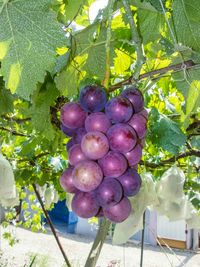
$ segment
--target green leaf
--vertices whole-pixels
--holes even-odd
[[[156,40],[161,37],[161,32],[163,29],[165,24],[165,20],[164,15],[156,11],[151,11],[143,9],[138,9],[138,16],[139,26],[141,34],[143,41],[144,44],[155,41]]]
[[[10,90],[5,89],[4,86],[3,82],[0,78],[0,116],[3,113],[7,113],[12,112],[14,107],[13,106],[14,96],[8,91]]]
[[[159,0],[146,0],[146,2],[149,2],[152,6],[158,10],[158,11],[163,12],[163,10]],[[164,8],[165,6],[165,2],[166,4],[167,0],[161,0],[163,4]]]
[[[199,80],[200,74],[200,70],[198,69],[188,69],[190,70],[175,73],[173,74],[173,78],[177,86],[177,89],[183,94],[185,101],[185,106],[187,106],[187,103],[188,99],[195,89],[192,87],[195,87],[191,85],[194,80]],[[194,101],[196,100],[194,99],[193,99]],[[189,109],[189,106],[188,107]]]
[[[68,97],[72,97],[77,94],[78,90],[79,78],[79,73],[76,68],[71,65],[66,69],[64,70],[55,78],[55,82],[58,89],[61,93],[63,95]]]
[[[61,26],[56,20],[56,16],[50,9],[51,0],[45,0],[42,1],[38,0],[33,1],[29,0],[21,0],[17,1],[0,1],[0,60],[2,60],[2,73],[6,82],[6,87],[10,89],[12,93],[17,92],[19,96],[28,99],[36,88],[36,84],[38,81],[43,82],[46,71],[52,71],[56,58],[56,48],[65,45],[64,31],[62,31]]]
[[[54,84],[48,84],[47,83],[46,88],[42,88],[35,93],[33,97],[33,105],[30,110],[31,119],[33,124],[36,131],[41,132],[46,138],[50,140],[54,139],[55,135],[53,127],[51,123],[50,110],[50,105],[52,105],[59,94],[59,93]]]
[[[200,20],[199,11],[200,13],[199,5],[199,1],[197,0],[174,0],[173,5],[173,15],[172,17],[176,34],[178,41],[184,45],[191,47],[192,49],[196,51],[200,51],[200,30],[199,23],[200,25]]]
[[[149,134],[150,138],[154,145],[155,145],[162,148],[167,151],[171,152],[173,154],[177,154],[182,145],[184,145],[185,141],[186,141],[186,137],[179,127],[178,124],[166,117],[165,115],[159,114],[157,110],[153,109],[151,113],[149,125]]]
[[[67,2],[65,6],[66,11],[66,15],[65,16],[67,20],[73,20],[79,10],[83,5],[85,1],[83,0],[75,0],[77,1],[71,0],[67,0],[64,2]]]

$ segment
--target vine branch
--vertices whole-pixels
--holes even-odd
[[[106,49],[106,67],[105,78],[102,84],[107,88],[109,83],[110,75],[110,51],[111,37],[111,27],[112,19],[113,7],[115,0],[110,0],[109,3],[108,10],[109,10],[108,14],[108,18],[107,35],[105,47]]]
[[[9,132],[10,133],[13,135],[17,136],[26,137],[31,137],[31,135],[26,134],[19,132],[16,131],[6,127],[0,126],[0,130]]]
[[[179,63],[174,65],[170,65],[166,67],[150,71],[143,74],[139,75],[138,79],[134,79],[133,75],[126,79],[109,87],[109,92],[115,91],[117,89],[125,85],[128,85],[134,83],[132,82],[137,82],[143,79],[154,76],[155,75],[161,75],[166,73],[170,71],[177,72],[175,71],[180,71],[184,69],[190,69],[195,67],[199,65],[200,64],[196,64],[191,60],[186,60],[188,61],[184,61],[184,63]]]
[[[200,151],[198,150],[193,150],[192,148],[192,150],[182,153],[176,156],[174,156],[168,159],[160,161],[159,163],[147,162],[142,161],[138,164],[144,165],[151,168],[156,168],[162,166],[164,166],[170,163],[174,163],[176,159],[177,160],[183,158],[190,157],[188,156],[193,156],[200,157]]]
[[[65,253],[63,248],[57,235],[56,231],[49,215],[46,209],[45,208],[44,204],[40,195],[37,189],[35,184],[32,184],[34,190],[39,202],[40,202],[40,204],[47,220],[50,226],[52,232],[55,238],[61,252],[63,256],[67,266],[70,267],[71,267],[71,265],[68,259],[66,254]]]
[[[122,0],[124,7],[124,9],[128,18],[129,22],[132,39],[131,41],[135,46],[137,56],[135,64],[135,71],[133,75],[132,74],[132,78],[137,79],[138,79],[142,67],[145,61],[144,53],[142,45],[142,40],[140,36],[135,22],[133,17],[129,2],[129,0]]]

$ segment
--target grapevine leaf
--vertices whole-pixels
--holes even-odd
[[[70,65],[67,69],[64,70],[56,77],[55,82],[58,89],[64,96],[71,97],[77,94],[78,90],[78,86],[79,74],[76,68]]]
[[[46,88],[41,88],[40,90],[36,91],[33,97],[33,104],[30,110],[30,114],[32,121],[33,124],[36,131],[41,132],[47,139],[52,140],[55,136],[54,130],[52,124],[51,125],[50,110],[50,105],[52,105],[59,94],[58,91],[53,84],[47,84]]]
[[[18,95],[26,99],[28,99],[35,89],[38,81],[42,82],[44,80],[45,72],[53,69],[56,58],[55,59],[56,53],[55,51],[57,47],[64,46],[66,41],[60,25],[56,20],[56,16],[50,9],[51,0],[38,1],[40,0],[33,1],[29,0],[20,0],[18,1],[0,1],[0,60],[2,60],[2,73],[6,82],[6,87],[10,89],[12,93],[17,92]]]
[[[83,4],[84,2],[84,0],[75,0],[77,1],[71,0],[68,0],[64,2],[67,2],[65,6],[66,11],[66,15],[65,16],[67,20],[73,20],[79,10]]]
[[[173,17],[172,17],[174,24],[175,31],[179,42],[185,45],[190,47],[194,50],[196,51],[200,51],[200,28],[199,26],[200,22],[200,18],[199,14],[200,10],[199,5],[199,1],[197,0],[189,0],[191,1],[183,0],[175,0],[173,3]]]
[[[4,88],[3,82],[0,78],[0,114],[10,112],[14,111],[13,110],[13,102],[14,98],[8,90]]]
[[[186,137],[179,127],[178,124],[161,114],[159,114],[157,110],[153,109],[150,117],[149,132],[150,138],[153,143],[159,147],[163,148],[163,149],[172,153],[173,154],[177,154],[181,146],[184,145],[185,141],[186,141]]]
[[[161,37],[161,32],[164,25],[165,21],[164,15],[156,11],[156,12],[143,9],[138,9],[138,16],[139,26],[141,34],[144,44],[154,41]]]

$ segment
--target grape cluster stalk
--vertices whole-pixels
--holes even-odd
[[[148,112],[144,109],[144,100],[141,92],[134,87],[129,87],[122,91],[121,95],[109,99],[105,89],[101,86],[97,85],[86,85],[80,92],[79,101],[67,103],[61,108],[61,129],[68,138],[70,138],[66,145],[68,156],[69,166],[63,173],[60,178],[60,183],[63,189],[68,193],[74,194],[72,201],[72,209],[78,216],[83,218],[98,217],[104,217],[114,223],[119,223],[127,219],[132,210],[131,204],[129,198],[136,195],[139,191],[142,183],[140,175],[138,173],[138,165],[142,156],[142,149],[145,143],[144,138],[146,133],[147,127]]]

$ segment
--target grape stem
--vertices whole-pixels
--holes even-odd
[[[109,1],[108,12],[108,19],[107,32],[106,45],[105,43],[106,53],[106,65],[105,78],[102,83],[102,85],[106,88],[108,87],[110,76],[110,52],[111,36],[112,38],[111,31],[111,27],[112,19],[113,7],[115,0],[111,0]]]
[[[135,47],[137,56],[135,64],[135,70],[133,75],[132,76],[133,79],[138,79],[140,74],[141,69],[143,65],[145,62],[144,49],[143,51],[142,39],[137,28],[137,26],[134,20],[134,19],[130,6],[129,0],[123,0],[124,9],[126,13],[126,15],[129,21],[130,28],[132,39],[131,41],[132,43]]]
[[[32,184],[34,190],[39,202],[40,202],[40,204],[47,220],[47,222],[48,222],[52,232],[58,245],[61,252],[66,263],[67,267],[71,267],[71,265],[65,253],[63,248],[57,235],[56,231],[49,215],[46,209],[45,208],[44,204],[40,195],[37,189],[35,184]]]
[[[95,267],[100,254],[102,248],[104,243],[107,236],[108,231],[111,224],[112,223],[104,218],[103,218],[100,226],[95,239],[94,241],[91,249],[85,264],[85,267]]]

